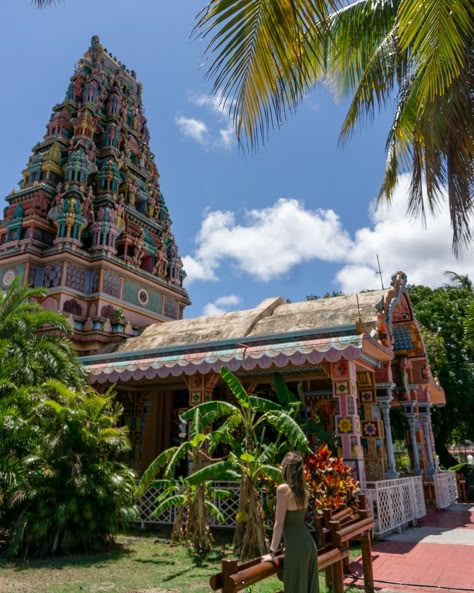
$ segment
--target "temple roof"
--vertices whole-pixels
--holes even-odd
[[[266,299],[253,309],[151,325],[144,330],[141,336],[129,339],[112,352],[83,359],[92,382],[110,382],[159,378],[200,373],[217,372],[224,363],[232,371],[277,368],[283,368],[288,366],[317,365],[324,361],[353,360],[363,359],[375,366],[393,358],[393,353],[370,334],[376,327],[377,305],[383,293],[375,292],[295,303],[286,303],[282,297]]]
[[[140,336],[128,339],[117,348],[118,353],[139,351],[200,343],[216,342],[251,337],[274,337],[299,332],[325,330],[332,334],[336,331],[354,334],[359,317],[364,324],[375,326],[377,311],[375,306],[384,295],[386,291],[373,291],[356,295],[342,296],[287,304],[283,298],[270,298],[263,301],[255,308],[211,316],[206,316],[151,325],[144,330]]]

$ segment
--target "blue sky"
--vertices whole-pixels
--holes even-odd
[[[253,306],[268,296],[279,296],[296,301],[332,290],[352,291],[381,286],[376,271],[376,254],[381,262],[386,286],[393,271],[404,269],[411,283],[442,285],[444,269],[474,276],[473,250],[458,262],[451,255],[448,215],[444,206],[426,229],[405,217],[407,178],[402,177],[392,208],[374,212],[373,203],[379,187],[385,158],[384,145],[391,114],[381,114],[367,131],[361,131],[342,149],[337,146],[338,134],[348,103],[336,103],[324,87],[313,89],[281,129],[270,135],[267,145],[256,154],[244,154],[236,145],[228,119],[210,95],[211,85],[205,81],[204,41],[189,39],[196,15],[204,0],[63,0],[54,7],[39,11],[27,0],[2,0],[0,10],[1,89],[2,137],[0,145],[0,201],[16,186],[34,145],[42,139],[53,105],[62,101],[75,63],[88,48],[92,34],[98,34],[104,46],[130,69],[134,69],[143,84],[143,98],[151,136],[151,144],[161,176],[161,185],[173,222],[173,230],[188,273],[187,286],[193,304],[185,312],[186,317]]]

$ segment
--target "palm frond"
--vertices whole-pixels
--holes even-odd
[[[214,91],[229,108],[233,118],[239,142],[245,137],[252,147],[260,140],[264,140],[269,129],[280,126],[286,115],[301,98],[314,77],[314,72],[308,69],[312,62],[304,59],[303,37],[319,36],[328,15],[328,8],[336,4],[331,0],[211,0],[200,14],[194,31],[196,35],[206,37],[212,33],[206,53],[213,56],[207,75],[214,79]]]

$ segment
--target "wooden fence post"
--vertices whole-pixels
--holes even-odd
[[[223,559],[222,562],[222,568],[223,582],[222,593],[231,593],[233,590],[233,584],[230,580],[230,576],[238,572],[238,560],[232,559]]]

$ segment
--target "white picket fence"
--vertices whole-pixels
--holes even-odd
[[[393,479],[367,483],[367,487],[364,491],[367,495],[375,521],[375,527],[374,532],[378,535],[401,529],[407,525],[426,515],[426,507],[421,476]]]
[[[444,471],[433,474],[433,478],[436,502],[436,507],[440,509],[446,508],[455,503],[458,498],[456,475],[455,471]]]

